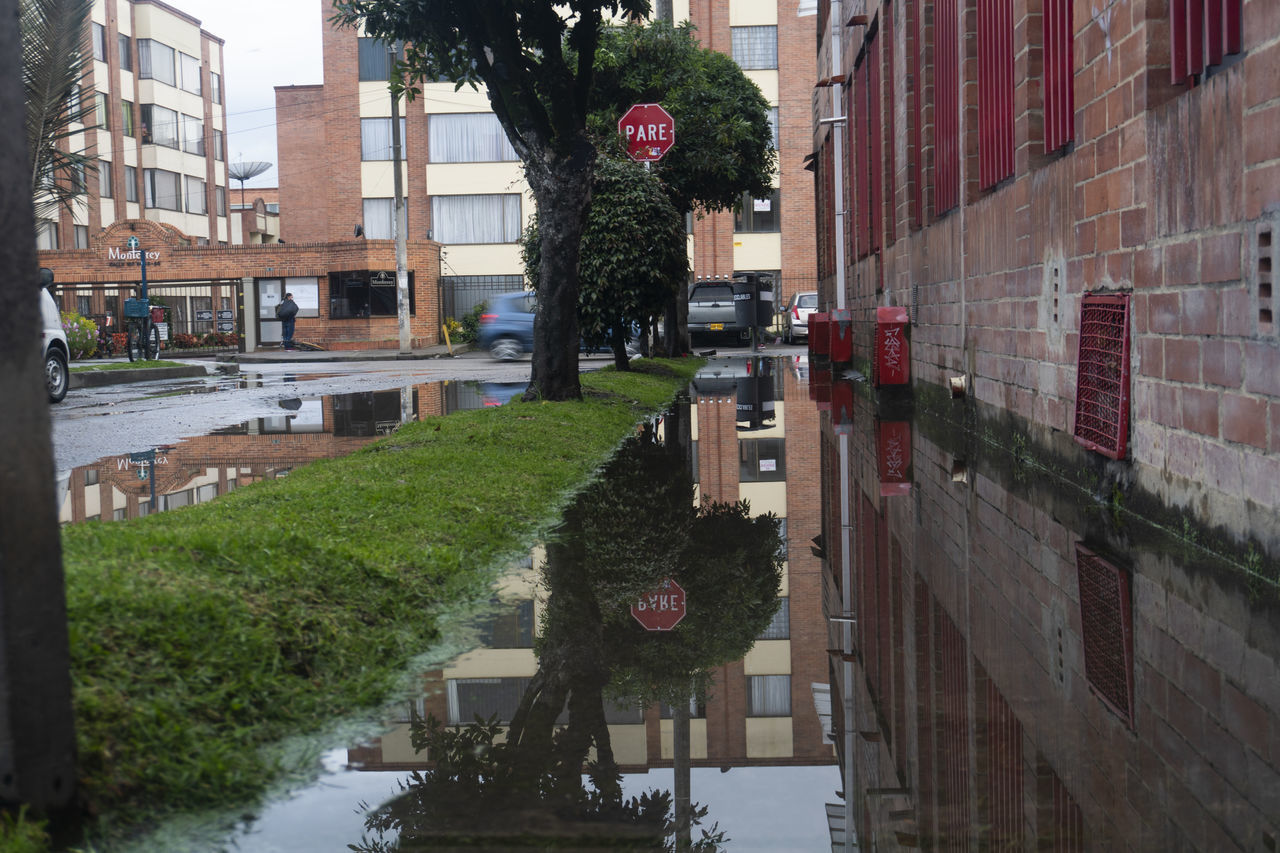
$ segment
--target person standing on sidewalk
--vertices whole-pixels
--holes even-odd
[[[282,321],[282,348],[288,350],[294,349],[293,336],[296,316],[298,312],[298,307],[294,301],[292,293],[286,293],[283,300],[275,309],[276,317]]]

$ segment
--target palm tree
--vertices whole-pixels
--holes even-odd
[[[87,173],[94,170],[95,157],[69,150],[66,142],[95,110],[95,101],[81,102],[80,85],[92,56],[86,49],[93,0],[20,0],[20,28],[22,43],[22,70],[25,93],[27,150],[31,163],[31,191],[38,218],[54,214],[59,208],[69,206],[73,197],[83,191],[82,181],[74,179],[76,172]]]

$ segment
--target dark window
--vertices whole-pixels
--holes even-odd
[[[781,597],[779,601],[779,606],[769,625],[759,636],[758,640],[775,640],[786,639],[790,638],[789,625],[789,597]]]
[[[397,316],[396,275],[394,271],[354,271],[350,272],[333,272],[329,273],[330,293],[330,319],[364,318],[374,316]],[[414,285],[414,271],[409,271],[409,284],[410,314],[415,312]]]
[[[501,678],[448,679],[448,724],[453,725],[465,725],[475,721],[477,717],[485,720],[495,715],[500,723],[509,723],[531,680],[526,677],[507,677]]]
[[[365,392],[334,396],[334,436],[361,437],[386,435],[401,424],[401,407],[400,390]]]
[[[131,40],[129,36],[122,34],[118,34],[118,51],[120,67],[121,71],[132,71],[132,49]]]
[[[535,624],[534,619],[534,602],[530,600],[522,600],[505,606],[502,612],[492,617],[481,633],[481,644],[487,647],[501,649],[532,648]]]
[[[740,208],[735,214],[734,230],[738,232],[751,233],[768,233],[780,231],[780,191],[775,188],[767,198],[754,198],[749,194],[744,194]]]
[[[389,79],[390,69],[390,55],[387,43],[382,40],[362,37],[358,39],[358,69],[360,81],[384,81]]]
[[[740,471],[740,482],[783,482],[786,478],[785,442],[783,438],[739,439]]]

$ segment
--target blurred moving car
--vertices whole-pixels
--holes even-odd
[[[49,400],[53,403],[61,402],[65,398],[69,385],[69,369],[70,353],[66,335],[61,324],[60,311],[48,288],[52,281],[52,273],[45,277],[42,269],[42,281],[39,294],[42,328],[42,346],[45,382]]]
[[[533,349],[533,325],[536,308],[536,295],[529,290],[496,295],[490,299],[488,309],[481,314],[477,340],[477,346],[488,351],[493,358],[502,361],[510,361]]]
[[[784,326],[784,339],[786,343],[795,343],[797,337],[808,338],[808,325],[810,315],[815,312],[818,306],[818,294],[814,292],[798,292],[792,295],[785,313]]]
[[[502,361],[512,361],[533,350],[533,328],[536,311],[536,294],[531,291],[519,291],[497,295],[491,298],[488,309],[481,314],[477,342],[478,347],[488,351],[493,358]],[[640,331],[638,326],[633,324],[626,344],[628,356],[634,358],[640,355],[636,342]],[[590,353],[608,351],[609,347],[591,349],[582,344],[581,351]]]

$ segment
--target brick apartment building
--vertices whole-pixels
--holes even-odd
[[[533,202],[518,159],[490,109],[485,93],[447,83],[426,83],[416,101],[399,104],[403,132],[402,176],[407,205],[409,234],[416,239],[430,238],[442,244],[441,280],[445,315],[460,316],[489,294],[524,288],[523,265],[516,242],[533,212]],[[779,149],[778,188],[769,199],[744,199],[742,213],[714,215],[694,221],[691,256],[695,276],[726,276],[738,271],[768,271],[783,281],[778,297],[784,300],[795,290],[816,290],[812,224],[813,213],[812,178],[803,171],[811,140],[808,72],[812,63],[813,15],[797,16],[795,4],[761,0],[709,3],[675,2],[674,20],[696,23],[704,45],[733,55],[774,107]],[[385,44],[327,24],[323,37],[324,84],[277,87],[282,236],[287,242],[347,239],[359,228],[366,239],[391,237],[394,175],[391,159],[391,103],[386,84],[390,66]],[[329,0],[316,0],[327,11]]]
[[[1280,552],[1280,354],[1271,261],[1280,207],[1280,4],[1264,0],[1210,2],[897,0],[821,0],[819,19],[814,145],[820,215],[818,256],[823,307],[851,310],[855,363],[870,360],[875,308],[900,305],[909,311],[912,373],[917,395],[961,377],[979,404],[1013,415],[1036,440],[1079,444],[1125,463],[1111,470],[1151,496],[1192,513],[1200,525],[1225,528],[1241,542],[1252,534],[1267,554]]]
[[[94,0],[91,15],[89,61],[79,103],[94,106],[91,122],[67,140],[71,148],[97,158],[97,175],[82,175],[83,199],[58,217],[37,223],[38,249],[88,248],[91,234],[119,220],[146,219],[172,226],[203,246],[239,242],[227,216],[226,130],[223,40],[205,31],[197,18],[158,0]]]

